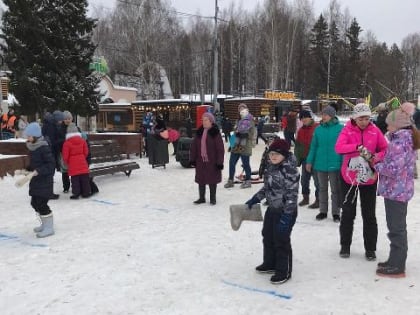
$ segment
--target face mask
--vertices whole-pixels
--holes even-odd
[[[240,112],[240,114],[241,118],[245,118],[249,113],[250,112],[246,109],[242,109]]]

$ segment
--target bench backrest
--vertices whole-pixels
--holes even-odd
[[[120,160],[124,159],[124,157],[118,142],[114,140],[97,140],[93,141],[90,141],[91,163],[98,163],[111,162]]]

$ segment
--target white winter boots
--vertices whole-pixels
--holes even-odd
[[[44,216],[40,216],[41,221],[41,225],[40,226],[33,229],[36,234],[37,238],[43,238],[54,234],[53,219],[53,214],[51,213],[49,214]]]
[[[237,205],[231,205],[230,207],[231,221],[231,225],[232,229],[236,231],[240,228],[242,221],[263,221],[260,204],[254,204],[251,209],[249,209],[247,204],[239,204]]]

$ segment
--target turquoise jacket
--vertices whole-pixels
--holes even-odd
[[[321,123],[315,130],[311,143],[309,153],[306,160],[306,164],[312,164],[313,169],[317,171],[328,172],[340,171],[342,161],[342,156],[336,153],[335,146],[337,139],[343,127],[343,125],[339,123],[338,119],[335,117],[326,123]]]

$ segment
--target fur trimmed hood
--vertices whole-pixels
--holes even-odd
[[[217,125],[215,124],[213,124],[211,128],[208,131],[208,135],[212,137],[217,137],[215,136],[220,135],[220,131]],[[202,126],[197,129],[197,134],[200,138],[203,134],[204,130],[203,126]]]

